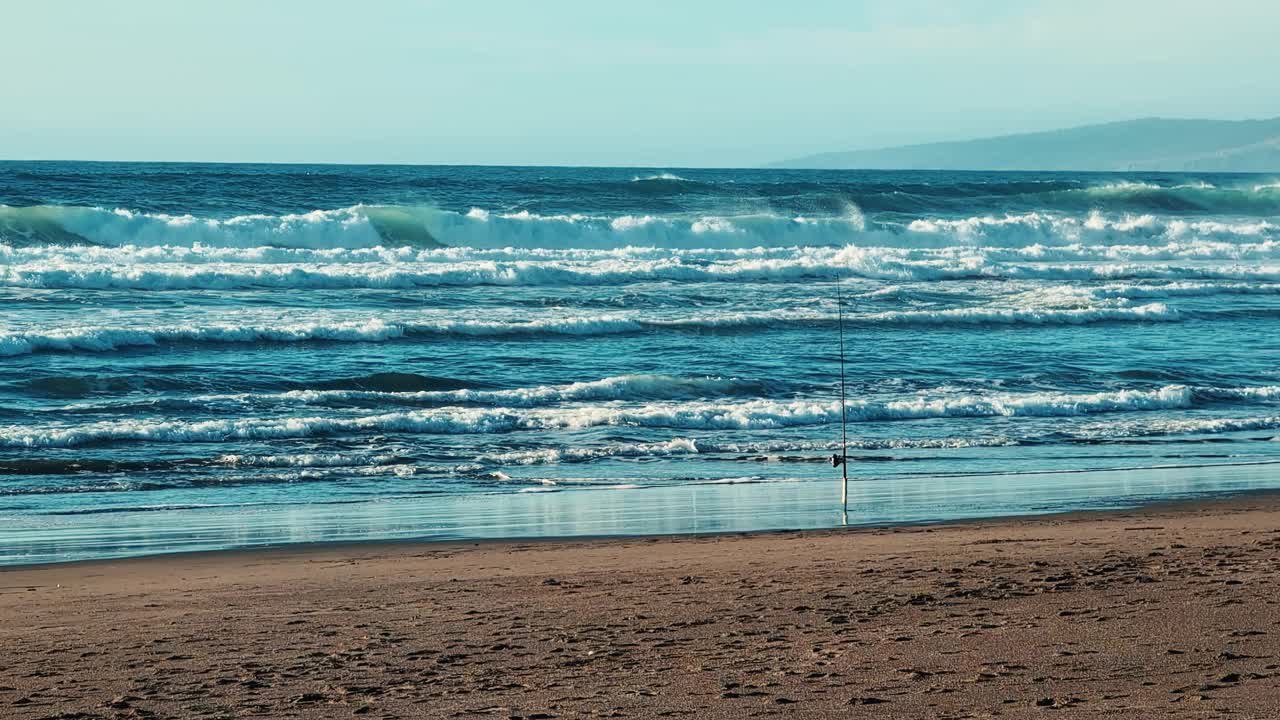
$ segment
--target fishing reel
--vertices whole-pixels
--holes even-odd
[[[830,463],[833,468],[839,467],[847,462],[847,456],[843,456],[838,454],[833,454],[830,458]]]

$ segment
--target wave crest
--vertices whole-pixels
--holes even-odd
[[[683,317],[655,317],[623,313],[495,321],[479,320],[389,321],[378,318],[351,320],[329,319],[300,322],[218,322],[202,325],[164,325],[120,328],[86,327],[0,332],[0,357],[45,352],[101,352],[166,344],[338,342],[382,342],[404,338],[440,336],[477,337],[600,336],[644,332],[730,332],[804,325],[832,325],[837,319],[834,314],[803,309],[783,308],[773,311],[706,314]],[[1182,314],[1160,302],[1130,307],[1091,307],[1056,309],[981,307],[930,311],[899,311],[846,315],[846,323],[876,325],[1077,325],[1107,322],[1177,322]]]
[[[1148,214],[1107,215],[1097,209],[1083,214],[1042,211],[956,217],[923,216],[907,221],[869,218],[847,201],[835,214],[785,214],[768,211],[594,214],[584,213],[541,214],[527,210],[504,212],[475,207],[464,213],[423,206],[395,205],[363,205],[282,215],[253,214],[222,218],[62,206],[0,207],[0,243],[15,247],[51,246],[166,247],[352,249],[382,247],[437,248],[443,246],[486,248],[614,248],[632,246],[672,248],[739,248],[860,244],[893,247],[938,247],[979,243],[993,246],[1153,244],[1193,240],[1240,243],[1275,239],[1280,230],[1267,216],[1256,219],[1187,219]],[[645,179],[638,182],[687,183],[691,180]]]
[[[230,439],[255,440],[394,432],[416,434],[486,434],[525,431],[572,430],[611,426],[707,430],[771,430],[838,423],[841,415],[838,400],[796,399],[787,401],[755,400],[736,402],[661,402],[621,406],[605,405],[518,408],[514,407],[482,408],[449,407],[361,416],[316,416],[195,421],[153,420],[122,420],[67,427],[21,425],[0,428],[0,447],[67,447],[106,442],[224,442]],[[1082,394],[1060,393],[925,396],[888,400],[855,400],[846,407],[846,417],[852,422],[884,422],[941,418],[1021,417],[1066,417],[1108,413],[1191,408],[1196,402],[1196,392],[1187,386],[1171,385],[1152,390],[1126,390]],[[1274,390],[1243,388],[1217,391],[1253,401],[1275,400]],[[1249,420],[1241,429],[1275,427],[1278,417]],[[1236,424],[1220,423],[1205,425],[1207,433]]]
[[[803,282],[853,276],[892,281],[931,281],[977,279],[1044,280],[1280,281],[1280,240],[1251,243],[1173,242],[1160,245],[992,247],[901,248],[881,246],[809,247],[663,250],[649,246],[612,249],[446,248],[428,250],[405,248],[322,249],[175,247],[16,248],[0,244],[0,286],[30,288],[184,290],[247,289],[395,289],[421,287],[615,285],[651,282]]]
[[[337,248],[353,248],[382,246],[441,247],[429,229],[430,212],[412,207],[362,205],[332,210],[316,210],[306,213],[278,215],[244,215],[223,219],[185,215],[140,213],[125,209],[49,206],[16,207],[0,206],[0,242],[19,247],[38,245],[174,246]]]

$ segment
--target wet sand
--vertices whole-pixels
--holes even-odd
[[[938,526],[700,537],[545,542],[329,546],[171,556],[0,570],[0,717],[365,717],[392,718],[760,717],[1280,717],[1280,495],[1267,494],[1125,511],[969,522]]]

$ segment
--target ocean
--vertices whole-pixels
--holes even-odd
[[[4,162],[0,178],[0,565],[291,543],[402,538],[461,539],[720,531],[905,522],[1103,507],[1280,485],[1280,179],[1255,175],[936,172]],[[837,283],[844,300],[851,496],[848,518],[838,512],[838,473],[828,462],[840,439]]]

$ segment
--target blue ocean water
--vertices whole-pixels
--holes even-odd
[[[494,537],[834,525],[830,455],[839,440],[836,282],[845,298],[852,480],[851,522],[901,522],[1119,504],[1133,499],[1280,486],[1280,314],[1280,179],[1253,175],[1003,173],[467,167],[312,166],[0,162],[0,564],[302,541],[394,537]]]

